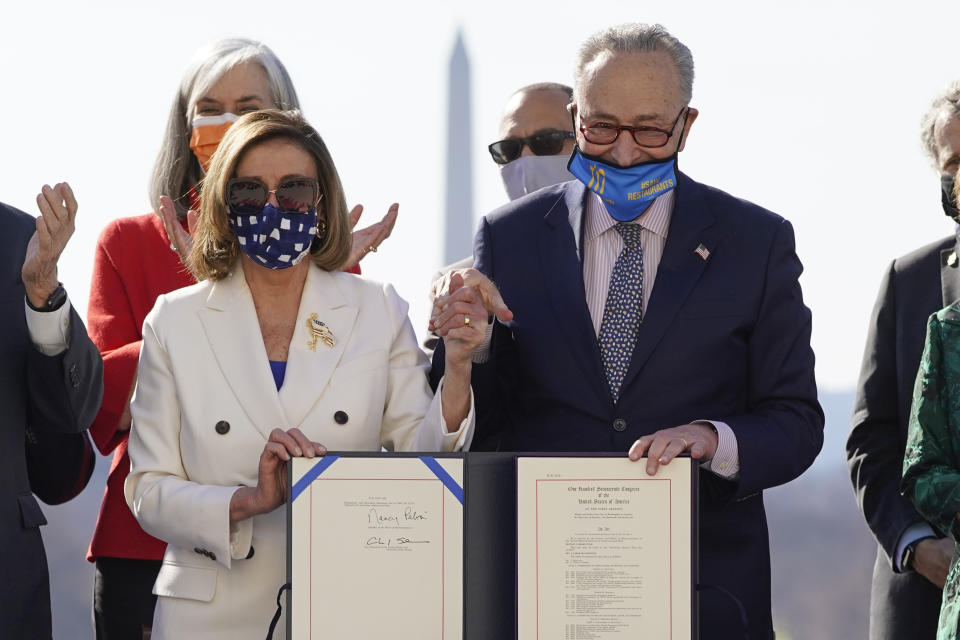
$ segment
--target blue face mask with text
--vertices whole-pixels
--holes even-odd
[[[257,264],[272,269],[284,269],[297,264],[308,254],[313,240],[317,232],[317,211],[314,207],[305,212],[285,212],[269,202],[259,213],[240,213],[231,208],[229,220],[237,237],[240,249]]]
[[[584,154],[576,146],[568,164],[568,171],[602,199],[610,216],[619,222],[629,222],[640,216],[654,199],[676,187],[676,175],[677,153],[664,160],[645,162],[623,168],[603,162],[598,157]]]

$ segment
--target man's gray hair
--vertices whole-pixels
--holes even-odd
[[[283,110],[299,109],[300,105],[288,72],[270,48],[260,42],[243,38],[230,38],[218,41],[199,51],[186,70],[170,111],[161,148],[156,159],[150,183],[149,194],[154,211],[159,211],[159,200],[162,195],[169,195],[175,202],[178,216],[184,218],[189,204],[188,191],[199,182],[203,174],[200,164],[189,147],[194,106],[229,70],[244,62],[255,62],[263,68],[269,80],[272,99],[276,108]]]
[[[925,152],[936,170],[940,171],[938,156],[938,151],[935,138],[935,127],[937,119],[942,111],[947,110],[955,117],[960,117],[960,80],[955,80],[950,84],[934,99],[922,120],[921,127],[921,141]]]
[[[675,63],[681,82],[684,104],[688,104],[692,97],[692,89],[694,77],[694,67],[693,58],[689,48],[674,37],[661,24],[628,23],[607,28],[591,35],[581,46],[578,52],[574,75],[575,90],[579,96],[584,79],[585,69],[596,57],[605,52],[664,52],[669,54]]]

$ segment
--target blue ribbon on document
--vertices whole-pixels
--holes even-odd
[[[433,457],[421,456],[420,459],[436,476],[458,500],[463,505],[464,503],[464,490],[448,472]]]
[[[320,475],[336,461],[340,457],[335,455],[326,455],[297,481],[293,486],[291,493],[291,502],[297,499],[300,494]]]

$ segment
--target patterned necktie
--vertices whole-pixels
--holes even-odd
[[[614,402],[619,399],[622,384],[629,366],[642,317],[643,291],[643,254],[640,242],[642,226],[635,224],[617,223],[614,228],[623,238],[625,246],[617,258],[612,272],[600,329],[599,340],[603,365]]]

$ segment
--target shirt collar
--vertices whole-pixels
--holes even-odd
[[[640,224],[645,229],[666,239],[675,202],[675,189],[671,189],[653,200],[646,211],[639,218],[627,224]],[[618,222],[609,215],[601,198],[594,191],[589,191],[586,204],[585,241],[592,241],[613,227]]]

